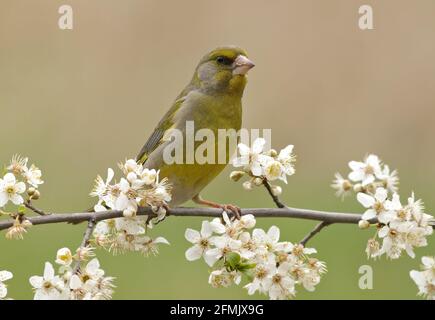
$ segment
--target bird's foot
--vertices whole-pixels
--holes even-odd
[[[223,204],[225,205],[220,205],[220,208],[222,208],[222,210],[228,213],[229,213],[229,211],[233,214],[236,219],[240,220],[241,216],[241,208],[235,205],[229,204]]]
[[[197,196],[196,196],[192,199],[195,203],[215,208],[219,208],[226,212],[227,213],[231,213],[235,218],[239,220],[241,217],[241,210],[238,206],[230,204],[220,204],[215,202],[202,199],[198,194]]]

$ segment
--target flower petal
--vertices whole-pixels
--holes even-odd
[[[11,173],[7,173],[4,177],[4,179],[3,179],[6,184],[13,184],[13,186],[16,182],[16,179],[14,175]]]
[[[266,141],[264,138],[257,138],[253,143],[252,148],[252,152],[256,154],[258,154],[262,152]]]
[[[202,248],[198,245],[195,245],[191,247],[185,252],[185,256],[188,261],[192,261],[197,260],[202,257],[203,252]]]
[[[370,220],[376,217],[377,215],[375,210],[370,209],[368,210],[362,215],[361,219],[364,220]]]
[[[388,193],[386,189],[382,188],[377,188],[375,194],[375,199],[379,201],[379,202],[383,202],[387,199]]]
[[[44,272],[43,276],[44,280],[50,280],[54,278],[55,274],[54,269],[51,263],[47,262],[45,264]]]
[[[246,145],[242,143],[239,143],[238,146],[238,148],[240,155],[245,156],[243,155],[248,155],[250,152],[251,151],[249,147]]]
[[[186,240],[192,243],[198,243],[201,237],[199,232],[195,230],[188,228],[185,232],[185,236]]]
[[[32,287],[34,287],[36,289],[40,289],[42,287],[43,283],[43,277],[37,276],[33,276],[29,278],[29,281]]]
[[[200,232],[202,237],[207,238],[209,238],[213,233],[213,227],[210,223],[210,222],[205,220],[205,221],[202,222],[201,232]]]
[[[369,208],[373,206],[375,202],[375,199],[371,196],[364,193],[359,192],[357,195],[357,199],[365,208]]]
[[[0,282],[3,282],[13,278],[13,274],[11,272],[4,270],[5,271],[0,271]]]
[[[277,243],[279,239],[280,235],[280,230],[279,228],[275,226],[271,226],[267,233],[268,237],[270,238],[273,243]]]
[[[0,207],[2,207],[7,204],[7,203],[9,199],[6,193],[4,192],[0,192]]]
[[[22,204],[24,201],[23,197],[17,194],[13,194],[10,198],[10,200],[11,200],[13,204],[18,205]]]

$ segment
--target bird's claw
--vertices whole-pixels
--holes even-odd
[[[235,205],[229,204],[225,204],[221,206],[222,210],[228,213],[229,212],[231,212],[237,220],[240,220],[241,216],[241,211],[240,207],[239,207]]]

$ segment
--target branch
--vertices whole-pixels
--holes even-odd
[[[330,221],[328,222],[324,220],[318,224],[314,229],[303,238],[300,242],[304,247],[308,241],[318,233],[325,227],[333,223],[333,222]],[[272,198],[278,208],[287,208],[287,206],[279,200],[279,198],[277,195],[273,194],[272,189],[270,184],[267,180],[263,180],[263,183],[269,194]]]
[[[280,201],[278,197],[274,194],[273,193],[270,183],[265,179],[263,180],[263,184],[267,190],[269,194],[278,208],[283,208],[288,207]]]
[[[49,215],[49,213],[47,213],[35,207],[31,204],[30,200],[25,202],[24,201],[24,206],[34,212],[42,216]]]
[[[318,224],[317,224],[315,228],[300,241],[300,244],[304,246],[305,247],[307,242],[324,228],[329,225],[333,223],[331,222],[329,222],[323,221]]]
[[[362,214],[330,212],[284,207],[286,208],[249,208],[241,209],[241,215],[251,214],[257,217],[290,218],[323,221],[329,223],[336,223],[357,224],[361,218]],[[52,213],[48,215],[32,217],[25,217],[34,225],[40,225],[58,223],[78,223],[91,220],[96,222],[104,220],[123,217],[123,211],[109,210],[102,212],[60,213]],[[221,217],[222,213],[222,209],[210,208],[198,208],[181,207],[168,209],[168,215],[177,217]],[[150,207],[139,208],[137,216],[149,216],[154,217],[156,216]],[[7,229],[13,225],[14,220],[10,219],[5,221],[0,221],[0,230]],[[376,223],[376,220],[371,220],[370,223]]]
[[[96,220],[95,218],[91,218],[88,222],[88,225],[84,233],[83,239],[79,248],[86,248],[89,244],[89,242],[96,225]],[[80,260],[78,260],[75,264],[73,270],[73,274],[77,274],[80,268]]]

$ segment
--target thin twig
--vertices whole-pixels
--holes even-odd
[[[270,183],[265,179],[264,181],[263,179],[263,184],[267,190],[269,194],[278,208],[283,208],[288,207],[278,199],[280,198],[274,194],[273,193]]]
[[[324,220],[317,224],[315,228],[302,239],[300,243],[304,246],[305,246],[308,241],[317,234],[325,227],[333,223],[334,222],[328,222]],[[276,205],[280,208],[287,208],[287,207],[284,203],[280,201],[278,196],[274,194],[273,193],[270,183],[266,180],[264,180],[263,183],[267,190],[269,194],[272,198]]]
[[[29,209],[38,214],[42,216],[49,215],[51,214],[49,213],[47,213],[42,210],[39,209],[33,206],[30,201],[26,201],[25,203],[24,201],[24,206]]]
[[[317,224],[315,228],[303,238],[300,242],[301,245],[305,246],[310,239],[312,238],[324,228],[327,226],[328,226],[334,222],[329,222],[323,221],[318,224]]]
[[[81,244],[79,248],[86,248],[89,244],[90,239],[97,222],[95,218],[90,218],[92,219],[89,219],[87,227],[84,233],[83,238]],[[80,268],[80,260],[77,260],[73,268],[73,274],[77,274]]]
[[[241,209],[241,215],[251,214],[257,217],[292,218],[311,220],[323,221],[331,223],[338,223],[357,224],[361,218],[361,214],[351,213],[346,213],[330,212],[284,207],[286,208],[249,208]],[[96,222],[104,220],[123,217],[123,211],[109,210],[102,212],[60,213],[51,213],[50,215],[30,217],[26,218],[34,225],[60,223],[78,223],[95,219]],[[222,217],[222,210],[214,208],[198,208],[180,207],[178,208],[171,208],[169,211],[170,216],[179,217]],[[150,207],[139,208],[137,216],[157,216]],[[0,230],[7,229],[13,225],[13,220],[9,219],[0,222]],[[372,219],[369,223],[376,223],[377,219]]]

